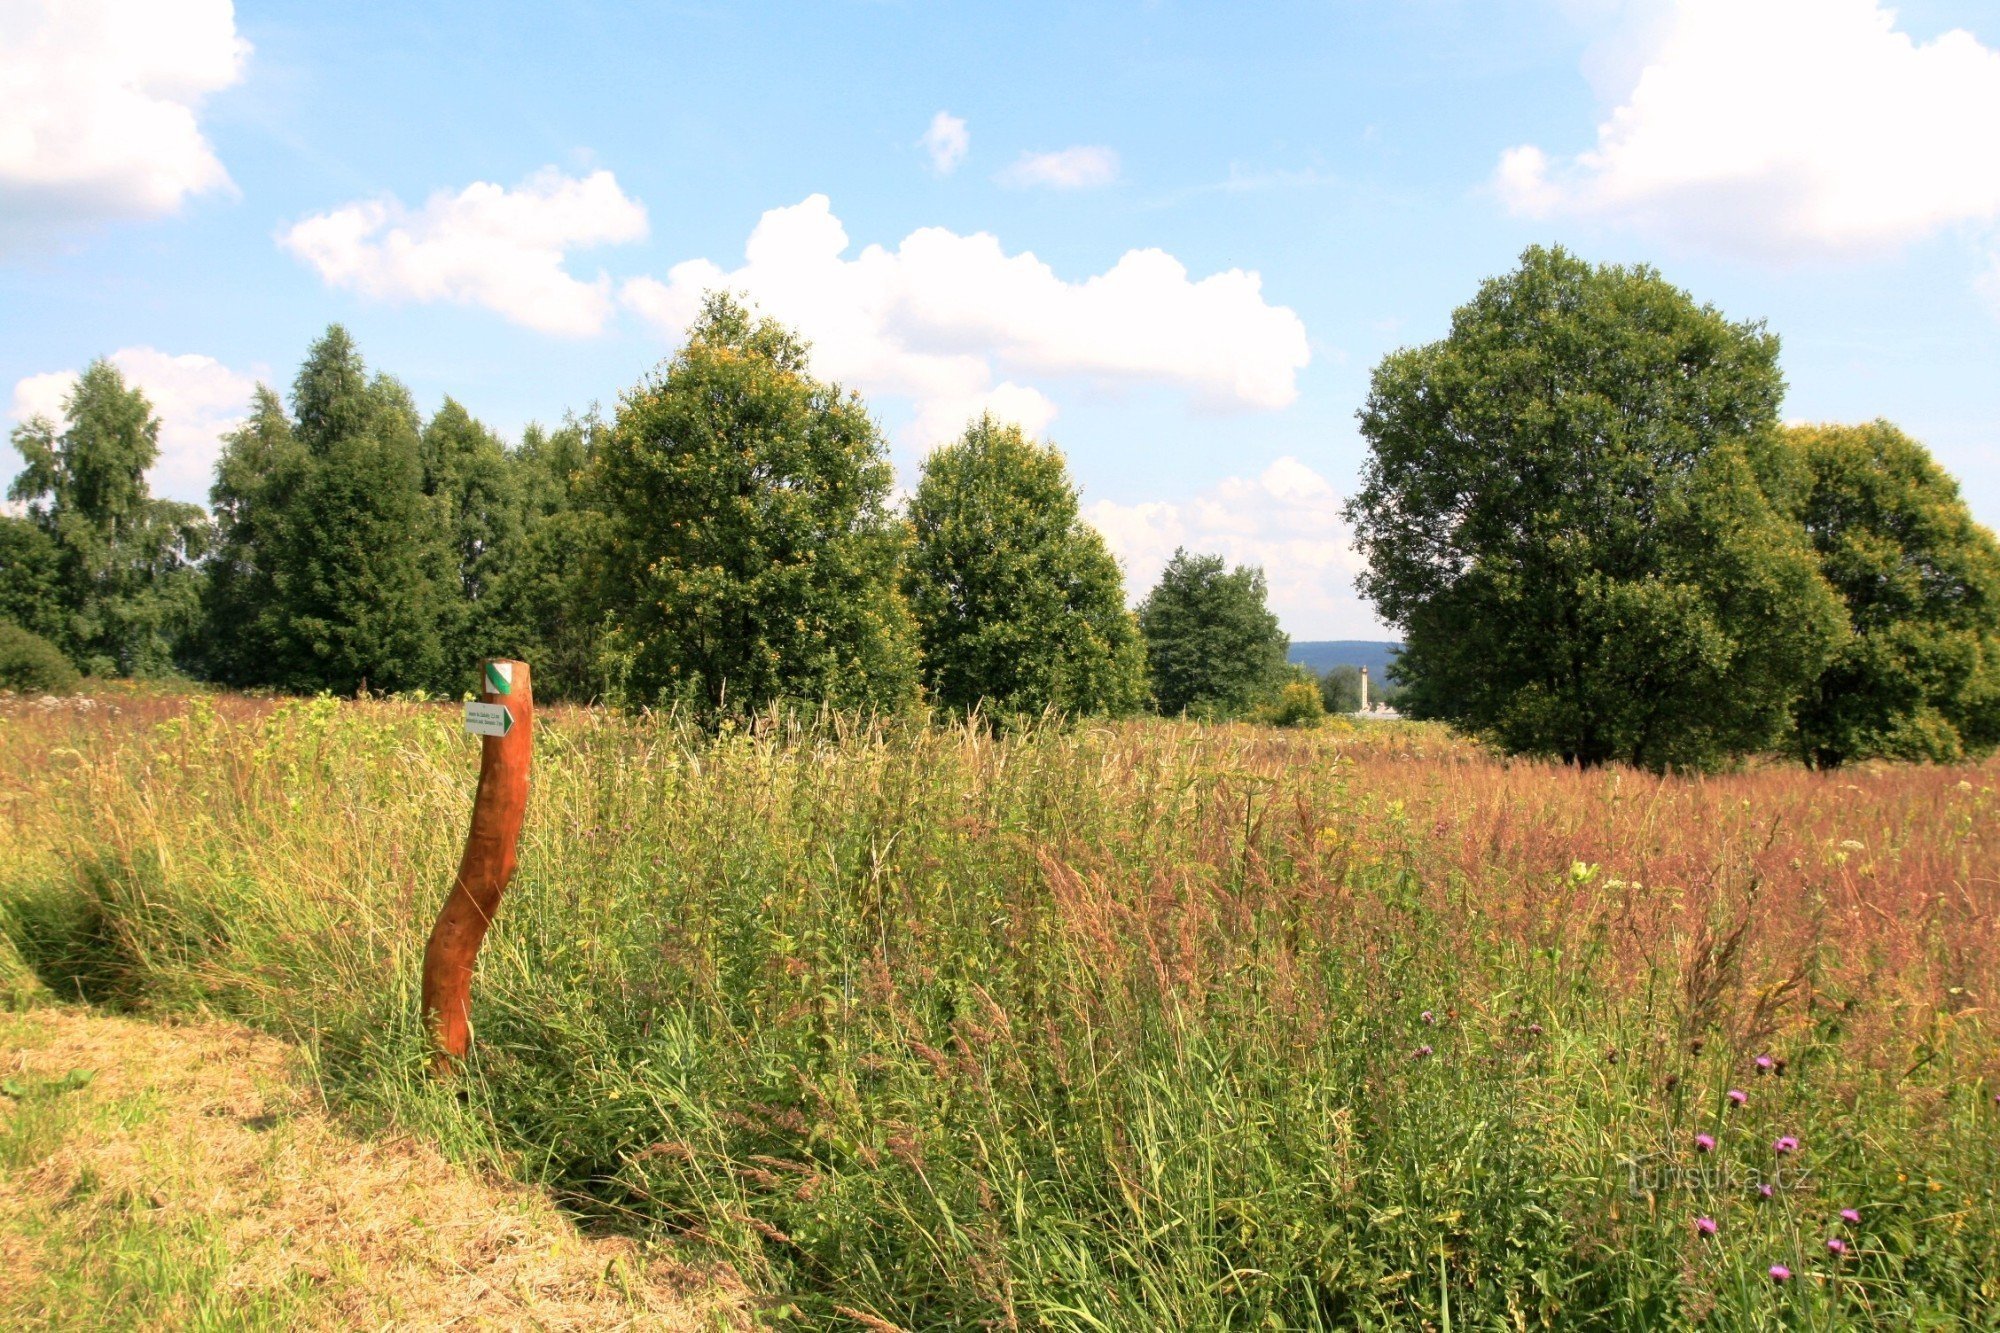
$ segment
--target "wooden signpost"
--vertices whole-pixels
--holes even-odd
[[[436,1048],[435,1068],[447,1072],[468,1053],[471,1029],[469,1013],[470,986],[476,957],[514,871],[528,792],[533,712],[531,678],[527,663],[493,659],[482,664],[482,701],[465,705],[465,729],[483,737],[481,766],[471,823],[456,879],[434,926],[425,951],[422,984],[422,1008]]]

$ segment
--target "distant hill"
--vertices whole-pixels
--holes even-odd
[[[1289,660],[1322,673],[1336,665],[1366,667],[1372,680],[1386,681],[1388,665],[1402,646],[1397,642],[1340,640],[1336,641],[1295,641],[1290,644]]]

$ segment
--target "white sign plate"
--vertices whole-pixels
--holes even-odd
[[[504,737],[512,728],[514,720],[511,712],[505,705],[469,702],[465,706],[465,728],[469,732],[485,736]]]

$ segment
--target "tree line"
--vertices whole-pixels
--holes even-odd
[[[183,675],[246,689],[460,692],[477,657],[503,655],[531,661],[542,697],[680,709],[708,720],[785,705],[887,711],[924,703],[956,712],[1122,716],[1151,708],[1223,718],[1248,713],[1284,687],[1286,638],[1266,606],[1262,572],[1180,552],[1134,615],[1116,561],[1087,522],[1060,452],[988,417],[927,458],[914,494],[897,507],[886,442],[860,397],[811,376],[805,343],[720,293],[709,299],[679,353],[622,397],[608,423],[594,411],[550,429],[530,425],[510,447],[450,398],[426,421],[401,382],[368,369],[349,335],[336,325],[311,347],[286,399],[260,385],[245,423],[225,438],[208,511],[149,496],[143,474],[157,456],[159,424],[142,394],[102,360],[84,371],[58,423],[37,417],[12,435],[27,464],[8,492],[26,513],[0,519],[0,646],[0,681],[79,669],[94,675]]]
[[[1180,550],[1134,614],[1115,560],[1086,522],[1060,453],[989,417],[928,457],[908,502],[894,504],[886,443],[859,396],[811,376],[806,345],[790,330],[715,293],[674,357],[621,397],[608,423],[594,411],[506,445],[450,398],[426,421],[399,381],[373,374],[337,325],[311,348],[286,401],[264,387],[219,460],[210,512],[149,496],[142,475],[157,453],[158,421],[106,362],[84,372],[59,424],[36,418],[12,436],[27,465],[8,492],[26,515],[0,519],[0,683],[24,673],[183,674],[245,688],[458,692],[477,656],[529,659],[545,696],[682,709],[708,719],[784,706],[1119,716],[1141,711],[1299,723],[1351,705],[1352,678],[1293,670],[1259,570]],[[1600,266],[1537,246],[1455,312],[1446,338],[1384,357],[1358,416],[1369,459],[1346,514],[1367,564],[1358,584],[1405,642],[1393,680],[1405,715],[1442,719],[1514,753],[1697,770],[1776,750],[1823,768],[1867,758],[1958,760],[2000,747],[2000,549],[1923,446],[1891,424],[1784,425],[1778,340],[1756,322],[1734,322],[1644,267]]]

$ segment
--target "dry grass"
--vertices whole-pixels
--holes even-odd
[[[296,1053],[275,1039],[226,1023],[158,1025],[68,1009],[42,1008],[8,1018],[0,1037],[9,1096],[0,1101],[0,1140],[8,1169],[0,1178],[0,1320],[20,1326],[250,1326],[408,1328],[690,1329],[740,1326],[738,1301],[728,1285],[623,1238],[584,1237],[543,1195],[454,1165],[409,1137],[358,1140],[329,1118],[297,1077]]]

